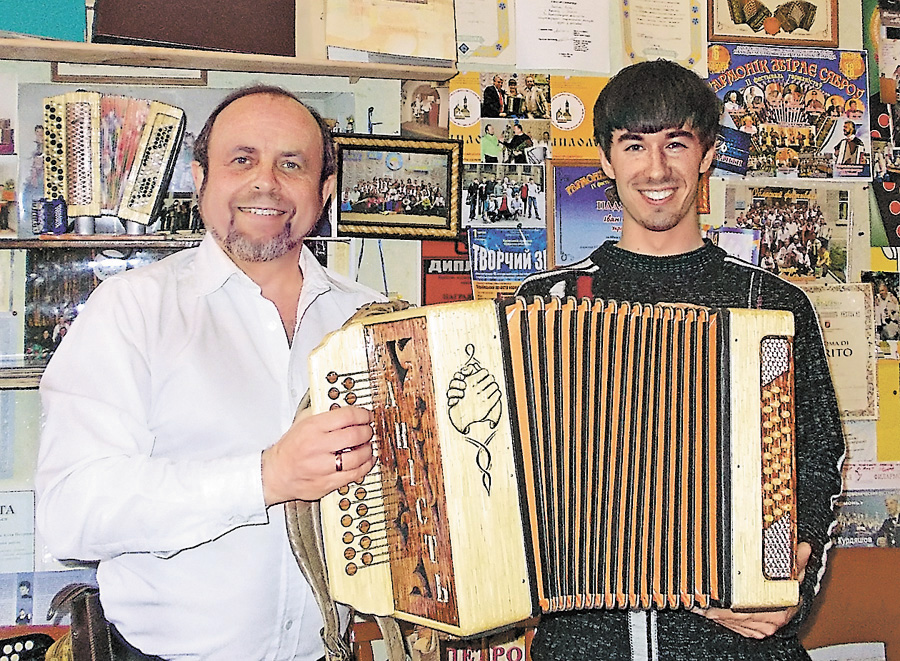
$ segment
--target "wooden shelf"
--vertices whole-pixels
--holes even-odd
[[[0,391],[5,390],[19,390],[34,389],[38,388],[40,380],[44,370],[44,365],[37,367],[6,367],[0,368]]]
[[[80,235],[74,234],[48,235],[44,238],[22,239],[0,239],[0,249],[52,249],[75,248],[176,248],[180,249],[194,247],[200,244],[203,235],[197,234],[177,235],[173,237],[167,233],[141,235]]]
[[[344,76],[352,78],[382,78],[445,81],[457,74],[456,67],[441,67],[347,62],[319,59],[247,54],[228,52],[142,46],[67,42],[24,37],[0,38],[0,59],[150,67],[311,75],[316,76]]]

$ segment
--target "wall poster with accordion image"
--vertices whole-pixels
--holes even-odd
[[[167,189],[185,128],[185,114],[182,109],[162,102],[89,92],[71,92],[43,99],[43,117],[44,199],[65,200],[68,218],[75,218],[76,232],[93,234],[102,216],[118,218],[128,229],[129,233],[143,233],[143,228],[152,223]],[[34,228],[37,234],[47,228]]]
[[[455,303],[368,317],[331,334],[310,357],[310,392],[314,413],[351,403],[374,410],[378,465],[363,481],[328,495],[320,505],[329,584],[334,598],[366,613],[391,616],[464,637],[495,630],[544,612],[593,608],[686,608],[716,604],[736,608],[781,607],[797,604],[793,403],[792,316],[787,312],[706,308],[672,304],[649,305],[553,298],[549,299]]]

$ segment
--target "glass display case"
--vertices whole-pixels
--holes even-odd
[[[83,238],[49,237],[26,240],[0,240],[0,390],[36,388],[43,370],[53,353],[62,341],[88,296],[99,283],[112,275],[154,262],[181,249],[198,245],[203,235],[195,233],[186,235],[148,235],[140,238],[124,236]]]

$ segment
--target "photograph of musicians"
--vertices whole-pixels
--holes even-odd
[[[508,157],[506,162],[515,163],[527,163],[527,149],[533,146],[533,142],[530,136],[525,133],[522,125],[517,122],[513,126],[513,136],[507,141],[501,141],[501,144],[508,149]]]
[[[542,617],[533,643],[532,656],[537,661],[664,659],[671,661],[716,659],[792,660],[809,658],[796,637],[799,623],[808,612],[817,589],[834,516],[831,500],[841,489],[839,465],[845,451],[841,423],[817,319],[806,293],[776,276],[731,256],[701,236],[696,204],[699,178],[711,165],[720,110],[716,95],[697,75],[673,63],[659,60],[629,66],[612,78],[594,105],[594,128],[603,170],[613,180],[624,211],[621,240],[606,242],[580,263],[526,278],[517,294],[529,297],[539,295],[590,297],[644,303],[680,302],[712,306],[791,310],[795,317],[794,356],[795,371],[798,564],[802,578],[801,606],[760,612],[734,612],[723,608],[664,610],[591,610]]]
[[[900,547],[900,498],[896,495],[891,495],[885,498],[885,505],[888,515],[875,535],[875,542],[878,547],[890,547],[895,548]]]
[[[316,224],[335,185],[335,149],[323,119],[284,89],[261,86],[235,91],[213,111],[196,142],[192,171],[206,233],[200,246],[107,279],[93,292],[47,369],[40,386],[44,424],[36,476],[38,528],[51,552],[59,559],[100,560],[97,575],[103,609],[121,637],[144,654],[169,659],[291,659],[314,661],[323,656],[320,612],[289,548],[282,503],[295,499],[314,500],[366,474],[373,467],[371,413],[351,406],[291,422],[308,385],[307,356],[320,340],[378,294],[320,266],[302,240]]]
[[[515,118],[524,118],[526,111],[526,104],[525,97],[519,92],[516,78],[511,78],[507,83],[507,89],[506,98],[504,104],[504,110],[505,116]]]
[[[493,126],[487,123],[484,127],[484,132],[481,137],[481,150],[482,162],[489,163],[498,163],[502,150],[498,137],[495,135]]]
[[[505,116],[505,99],[506,93],[503,88],[503,77],[496,74],[493,78],[493,84],[485,88],[482,95],[481,118],[497,118]]]
[[[535,79],[533,75],[526,75],[525,80],[525,89],[523,93],[525,100],[526,113],[528,118],[535,119],[542,119],[547,117],[547,102],[542,88],[535,85]]]

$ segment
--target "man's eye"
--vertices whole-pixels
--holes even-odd
[[[245,164],[249,163],[249,158],[245,156],[238,156],[234,158],[233,162],[237,164]]]

